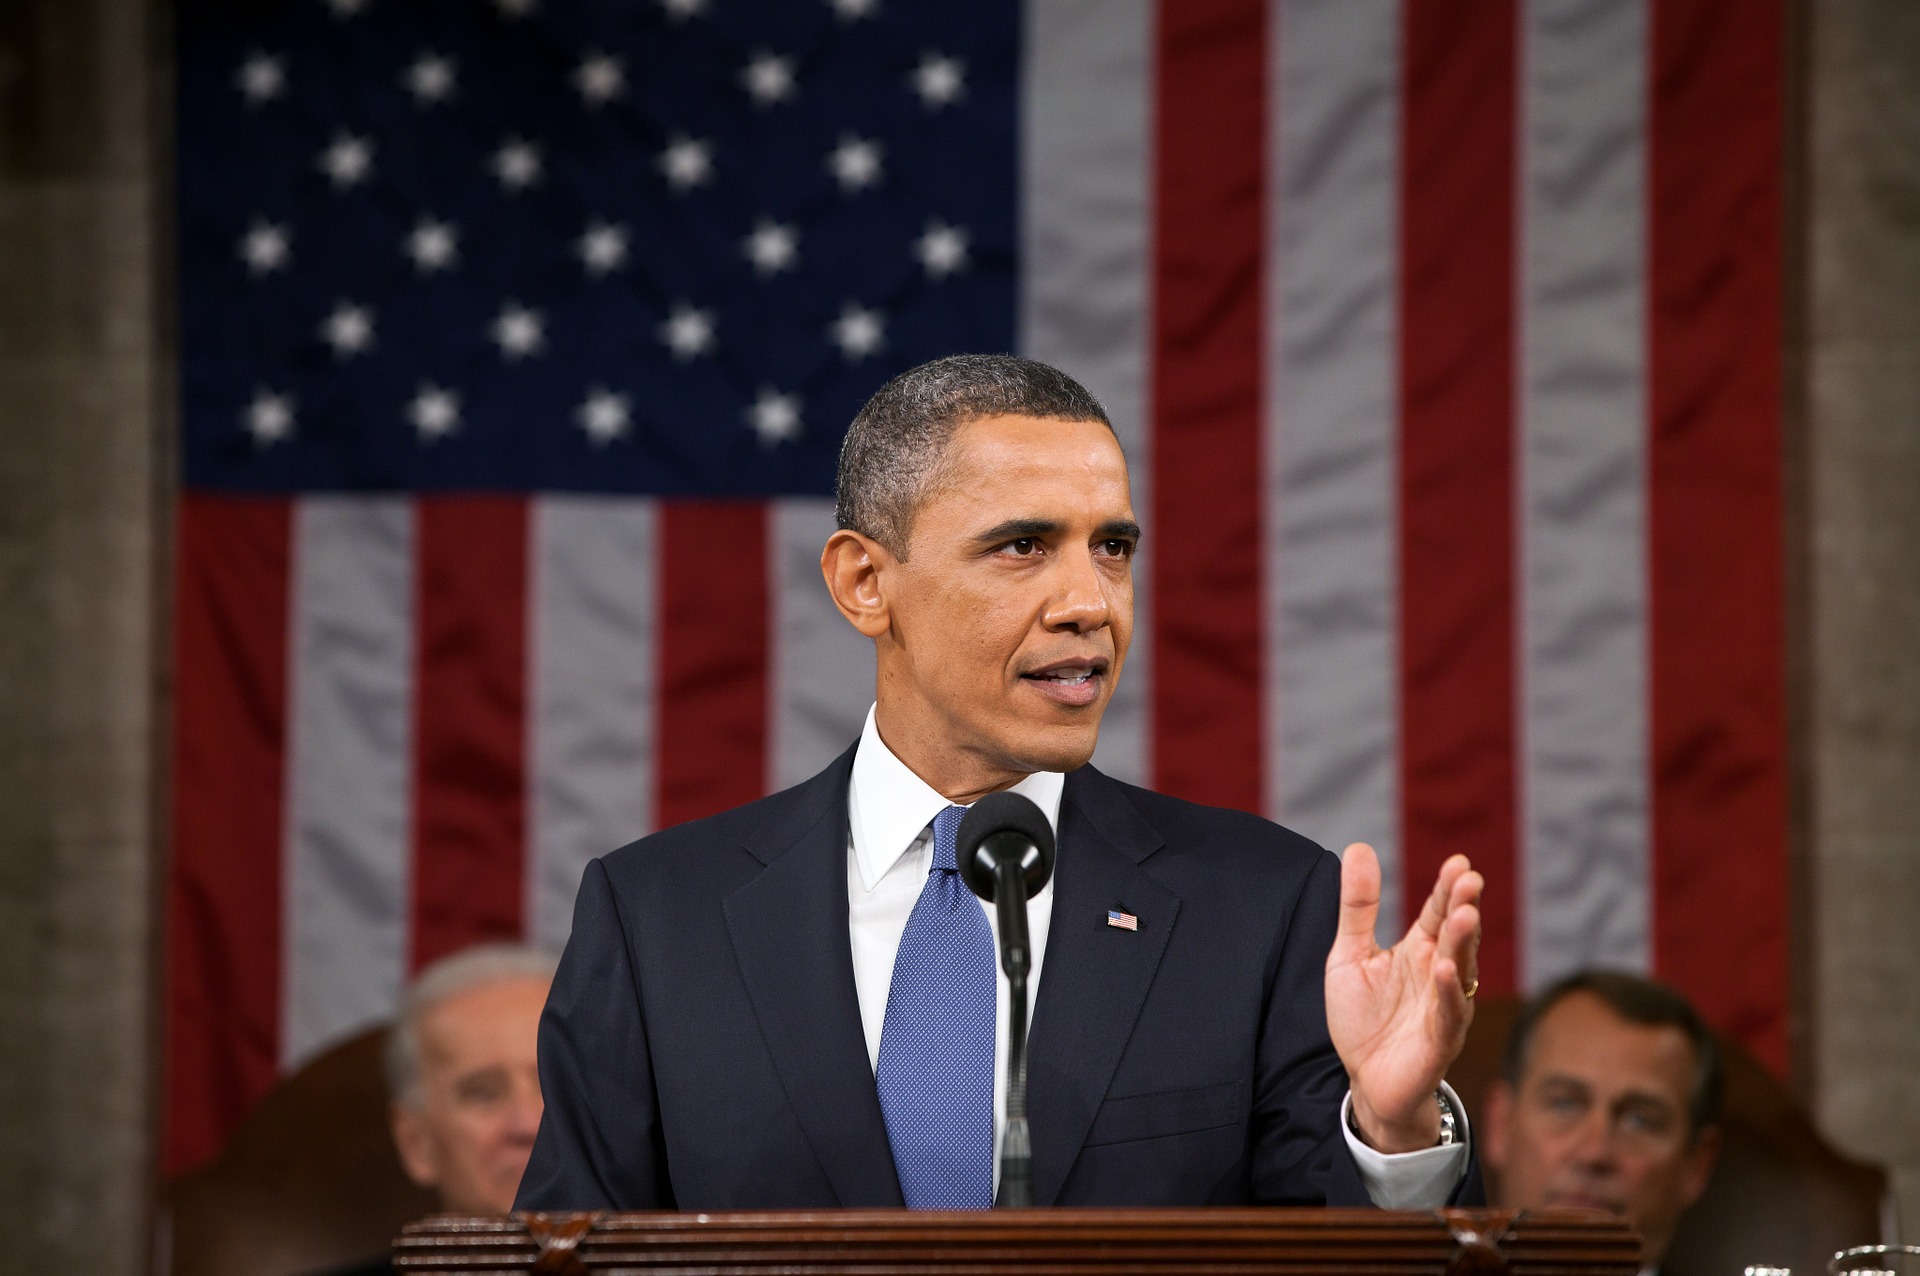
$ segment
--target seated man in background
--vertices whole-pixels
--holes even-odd
[[[517,944],[489,944],[464,950],[429,964],[404,993],[385,1047],[392,1133],[403,1169],[414,1182],[437,1193],[442,1211],[464,1214],[509,1213],[543,1113],[536,1054],[539,1019],[557,966],[553,954]],[[384,1258],[335,1276],[375,1276],[392,1270]]]
[[[1686,1000],[1665,985],[1624,973],[1596,971],[1571,975],[1537,996],[1523,1010],[1506,1045],[1502,1077],[1488,1093],[1482,1132],[1482,1158],[1495,1175],[1494,1204],[1508,1208],[1575,1207],[1603,1210],[1623,1216],[1643,1235],[1642,1269],[1659,1270],[1682,1213],[1705,1192],[1721,1142],[1716,1125],[1724,1082],[1719,1051],[1709,1028]]]
[[[539,1021],[555,968],[555,957],[535,949],[503,944],[467,949],[428,966],[406,993],[387,1043],[386,1064],[394,1137],[404,1169],[416,1183],[435,1190],[445,1211],[469,1214],[509,1213],[543,1113],[536,1054]]]

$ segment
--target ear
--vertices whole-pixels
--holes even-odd
[[[1481,1116],[1481,1129],[1479,1133],[1479,1146],[1482,1162],[1496,1173],[1503,1169],[1508,1158],[1510,1131],[1514,1100],[1511,1088],[1504,1079],[1494,1081],[1488,1088]]]
[[[435,1188],[440,1181],[439,1148],[423,1114],[410,1105],[395,1103],[390,1108],[390,1122],[396,1149],[404,1171],[413,1182],[424,1188]]]
[[[1722,1144],[1722,1133],[1718,1127],[1706,1127],[1700,1134],[1687,1154],[1686,1176],[1682,1186],[1682,1208],[1690,1207],[1703,1195],[1710,1182]]]
[[[878,639],[889,630],[891,622],[881,575],[897,562],[884,546],[859,532],[843,529],[835,532],[826,543],[821,556],[821,569],[827,588],[839,610],[859,632],[871,639]]]

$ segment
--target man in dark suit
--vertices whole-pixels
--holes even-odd
[[[1642,1269],[1661,1272],[1683,1214],[1706,1192],[1722,1145],[1719,1115],[1725,1081],[1719,1045],[1698,1012],[1681,994],[1665,985],[1622,971],[1590,970],[1567,976],[1532,999],[1522,1011],[1506,1044],[1501,1077],[1488,1094],[1484,1116],[1486,1161],[1497,1176],[1499,1204],[1514,1208],[1570,1207],[1603,1210],[1626,1218],[1642,1236]]]
[[[817,778],[752,805],[656,834],[590,865],[580,890],[573,932],[543,1018],[539,1061],[547,1108],[517,1203],[522,1208],[981,1207],[992,1200],[1005,1043],[1005,982],[995,969],[994,918],[953,879],[958,811],[987,793],[1011,788],[1032,798],[1057,828],[1057,873],[1031,905],[1035,970],[1029,1084],[1035,1204],[1329,1203],[1425,1207],[1477,1197],[1463,1118],[1441,1079],[1470,1022],[1482,881],[1459,856],[1444,866],[1418,923],[1389,951],[1373,943],[1380,874],[1370,848],[1351,846],[1344,860],[1258,817],[1179,801],[1112,780],[1087,764],[1131,638],[1134,520],[1124,458],[1099,403],[1056,369],[1004,356],[958,356],[913,369],[881,388],[852,424],[840,461],[837,531],[821,555],[825,582],[844,616],[877,646],[877,700],[859,743]]]

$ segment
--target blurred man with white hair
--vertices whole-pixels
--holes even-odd
[[[390,1098],[390,1124],[402,1168],[415,1183],[435,1191],[442,1211],[463,1214],[509,1213],[543,1113],[536,1058],[538,1024],[557,963],[554,954],[519,944],[495,943],[465,949],[429,964],[404,993],[387,1039],[384,1063]],[[336,1270],[328,1276],[387,1276],[394,1268],[384,1255],[369,1263]]]
[[[553,955],[519,945],[493,944],[465,950],[429,965],[405,994],[387,1044],[386,1063],[394,1138],[403,1167],[414,1182],[437,1191],[443,1210],[468,1214],[508,1213],[536,1135],[543,1109],[535,1057],[539,1019],[556,966]]]

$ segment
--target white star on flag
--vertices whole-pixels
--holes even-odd
[[[928,222],[924,234],[915,242],[915,253],[930,278],[939,279],[965,269],[968,262],[968,232],[963,228],[949,226],[936,219]]]
[[[771,387],[762,387],[755,402],[749,407],[746,416],[762,447],[771,447],[780,442],[798,438],[801,432],[800,401],[797,395],[780,393]]]
[[[712,311],[697,309],[684,302],[677,302],[671,310],[668,318],[658,329],[660,338],[669,348],[677,361],[685,361],[710,351],[714,343],[714,319]]]
[[[440,103],[451,97],[455,87],[455,64],[452,59],[435,53],[423,53],[408,69],[405,79],[406,87],[418,103],[425,105]]]
[[[793,96],[795,87],[794,60],[790,57],[779,56],[765,50],[758,50],[741,73],[740,80],[757,105],[766,106],[788,100]]]
[[[828,0],[836,15],[842,22],[852,22],[872,15],[876,7],[876,0]]]
[[[670,21],[679,22],[700,14],[705,10],[707,0],[660,0]]]
[[[850,134],[845,136],[828,158],[828,165],[844,192],[850,193],[876,184],[880,179],[883,149],[877,141],[859,138]]]
[[[628,249],[626,228],[621,225],[597,221],[589,223],[577,242],[576,250],[589,276],[599,277],[619,268],[625,263]]]
[[[933,53],[927,53],[912,75],[914,89],[927,109],[936,110],[951,104],[964,94],[964,63],[957,59]]]
[[[423,217],[408,236],[405,250],[420,273],[430,273],[451,267],[458,259],[458,229],[453,224],[438,221],[431,217]]]
[[[658,165],[671,187],[678,192],[702,185],[712,179],[712,144],[704,139],[694,139],[679,134],[660,155]]]
[[[282,225],[256,220],[240,241],[238,254],[248,267],[249,273],[256,276],[271,273],[285,265],[290,255],[290,232]]]
[[[831,338],[840,348],[844,358],[852,362],[876,353],[884,343],[884,320],[878,311],[861,307],[858,303],[848,301],[843,307],[840,315],[830,327]]]
[[[327,6],[336,19],[343,19],[352,17],[360,13],[366,6],[367,0],[326,0]]]
[[[373,146],[367,139],[343,132],[338,134],[321,155],[318,166],[327,176],[336,190],[351,187],[366,179],[372,168]]]
[[[236,76],[237,85],[251,106],[280,97],[285,89],[285,64],[282,58],[256,51],[243,62]]]
[[[490,335],[499,347],[504,358],[515,360],[539,353],[545,345],[544,318],[539,311],[526,308],[510,301],[505,303],[490,327]]]
[[[630,401],[627,395],[614,393],[598,385],[591,388],[586,398],[576,410],[576,418],[594,446],[599,447],[626,436],[630,426]]]
[[[743,251],[753,264],[757,274],[767,276],[792,267],[797,259],[798,233],[793,227],[762,218],[743,242]]]
[[[258,447],[288,439],[293,433],[295,422],[292,396],[284,394],[275,394],[261,387],[243,414],[244,425]]]
[[[537,184],[542,174],[542,162],[538,145],[510,135],[492,157],[491,168],[504,190],[515,192]]]
[[[518,19],[530,15],[537,7],[537,0],[495,0],[496,6],[504,17],[510,20]]]
[[[625,89],[624,66],[621,59],[604,53],[594,52],[584,57],[574,74],[573,81],[584,102],[590,107],[596,108],[621,95]]]
[[[367,351],[373,346],[373,313],[370,307],[342,301],[322,322],[321,339],[331,347],[336,357],[344,359]]]
[[[423,442],[432,442],[456,431],[460,421],[459,396],[452,391],[423,382],[408,408],[408,417]]]

